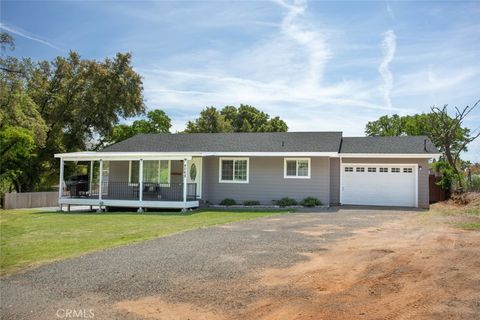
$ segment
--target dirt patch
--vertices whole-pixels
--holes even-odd
[[[357,230],[353,236],[322,246],[322,250],[302,253],[309,259],[287,268],[265,270],[257,276],[258,282],[245,287],[235,282],[225,282],[231,293],[231,297],[224,297],[224,302],[230,298],[236,300],[236,293],[248,290],[251,300],[241,301],[241,306],[234,310],[213,301],[202,300],[202,304],[168,302],[159,296],[123,301],[116,305],[117,310],[145,318],[160,319],[328,319],[336,320],[357,319],[375,320],[380,319],[480,319],[480,232],[471,232],[453,228],[440,224],[429,224],[423,219],[410,216],[373,228]],[[316,225],[297,231],[312,238],[321,238],[335,227],[330,225]],[[204,281],[202,291],[216,291],[214,282]],[[236,256],[221,256],[225,261],[242,263]]]
[[[247,311],[244,318],[275,319],[480,319],[480,233],[466,232],[448,228],[424,228],[411,221],[403,221],[397,223],[389,224],[380,229],[367,229],[350,238],[329,247],[327,252],[319,255],[312,255],[310,260],[286,269],[272,269],[265,272],[260,283],[265,286],[288,286],[292,295],[283,297],[267,298],[260,300]],[[295,288],[303,290],[308,289],[310,293],[309,298],[295,296]]]
[[[217,312],[198,307],[190,304],[182,303],[169,303],[164,301],[158,297],[148,297],[137,300],[131,301],[123,301],[114,306],[119,310],[145,318],[151,319],[172,320],[186,320],[190,319],[203,320],[215,320],[228,319],[223,315],[222,315]]]

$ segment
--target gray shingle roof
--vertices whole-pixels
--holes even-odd
[[[325,152],[358,153],[414,154],[437,153],[439,152],[426,136],[376,137],[342,137],[342,132],[288,132],[286,133],[209,133],[183,134],[141,134],[105,148],[101,152]]]
[[[438,150],[426,136],[401,136],[397,137],[343,137],[340,153],[376,153],[409,154],[438,153]]]
[[[338,152],[342,136],[342,132],[296,132],[276,133],[209,133],[175,134],[141,134],[128,139],[103,149],[102,152]]]

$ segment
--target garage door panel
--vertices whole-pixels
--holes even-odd
[[[350,165],[342,167],[342,204],[373,205],[398,206],[416,206],[415,169],[417,168],[407,167],[412,168],[412,172],[404,172],[405,165],[388,167],[388,172],[379,172],[379,167],[376,167],[376,172],[368,172],[367,168],[372,166],[355,166]],[[353,172],[345,172],[345,167],[354,167]],[[364,172],[356,172],[356,167],[365,167]],[[400,168],[400,172],[391,172],[391,167]]]

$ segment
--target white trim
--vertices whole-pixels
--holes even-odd
[[[60,160],[60,168],[59,181],[60,179],[59,188],[59,197],[60,199],[63,195],[64,181],[64,160],[62,157]]]
[[[416,195],[415,200],[415,207],[418,208],[419,200],[419,188],[418,184],[419,170],[419,164],[417,163],[415,167],[414,173],[415,175],[415,191]]]
[[[64,158],[65,160],[72,161],[98,160],[101,158],[105,160],[117,161],[128,160],[138,160],[142,159],[147,160],[182,160],[186,157],[189,161],[193,155],[197,155],[201,156],[201,153],[190,152],[188,153],[160,152],[73,152],[71,153],[55,154],[55,158]]]
[[[343,178],[342,169],[343,159],[344,158],[340,157],[340,163],[339,167],[340,173],[339,171],[340,177],[340,185],[339,183],[340,188],[339,193],[340,191],[339,198],[339,202],[340,206],[343,202],[342,200],[343,196]]]
[[[219,183],[239,183],[248,184],[249,182],[249,158],[247,157],[237,158],[239,157],[220,157],[219,160],[219,178],[218,176]],[[232,160],[234,161],[233,168],[233,179],[235,179],[235,161],[238,160],[246,160],[247,162],[246,175],[246,179],[245,181],[239,180],[222,180],[222,161],[224,160]]]
[[[419,198],[419,192],[418,194],[419,186],[418,178],[419,176],[419,163],[343,163],[340,157],[340,204],[343,205],[343,175],[345,174],[344,167],[368,166],[373,167],[411,167],[416,170],[412,173],[416,176],[414,178],[415,180],[415,207],[418,208]],[[362,172],[367,176],[368,176],[368,172]],[[399,173],[403,173],[402,169]],[[392,172],[388,172],[389,175]],[[379,171],[376,172],[379,173]]]
[[[181,209],[185,207],[189,208],[198,207],[199,205],[199,201],[188,201],[185,203],[182,201],[148,201],[128,200],[124,200],[106,199],[102,200],[98,199],[67,198],[66,198],[59,198],[59,204],[83,205],[106,206],[131,207],[164,208]]]
[[[90,162],[89,182],[89,192],[91,195],[92,191],[93,181],[93,176],[94,162],[92,159]]]
[[[99,172],[99,200],[102,200],[103,186],[103,159],[100,159]]]
[[[327,152],[92,152],[86,151],[84,152],[77,152],[54,154],[55,158],[64,158],[69,161],[98,160],[101,158],[105,160],[139,160],[141,157],[145,160],[156,160],[160,158],[164,160],[182,160],[186,157],[189,161],[193,156],[224,156],[229,157],[244,156],[255,157],[253,156],[276,157],[324,157],[363,158],[426,158],[428,159],[433,158],[438,159],[442,153],[431,153],[409,154],[405,153],[399,154],[373,153],[349,153]]]
[[[227,156],[234,157],[241,156],[245,157],[262,156],[308,157],[320,156],[329,157],[338,157],[338,152],[92,152],[86,151],[84,152],[77,152],[54,154],[55,158],[64,158],[70,161],[93,160],[97,160],[101,158],[105,160],[138,160],[142,158],[145,160],[156,160],[160,158],[167,160],[182,160],[186,157],[188,161],[195,156]]]
[[[311,177],[311,158],[284,158],[284,179],[310,179]],[[306,176],[298,176],[298,161],[305,161],[305,159],[308,163],[308,175]],[[287,173],[287,161],[296,161],[296,175],[294,176],[288,176]]]
[[[345,166],[354,166],[352,167],[359,166],[363,166],[376,167],[381,166],[396,167],[401,166],[410,167],[416,165],[416,163],[406,163],[408,162],[402,163],[395,163],[373,162],[343,162],[342,165]]]
[[[367,153],[369,154],[359,153],[342,153],[340,154],[342,158],[413,158],[437,158],[442,155],[440,153],[420,154],[409,154],[405,153],[401,154],[384,154],[386,153],[379,154]]]
[[[320,156],[327,157],[334,157],[338,156],[338,152],[204,152],[200,155],[205,156],[225,156],[229,157],[244,156],[252,157],[259,156],[270,157],[268,156],[277,157],[322,157]]]
[[[139,162],[139,176],[138,180],[139,190],[139,201],[143,201],[143,187],[144,183],[143,181],[144,169],[143,164],[143,159],[140,159]],[[131,164],[131,161],[130,162]],[[130,177],[129,178],[130,180]]]
[[[187,176],[188,166],[187,159],[184,159],[182,164],[183,172],[183,202],[185,205],[184,209],[185,208],[186,210],[187,196]]]

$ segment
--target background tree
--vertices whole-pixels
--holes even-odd
[[[231,123],[225,119],[225,116],[220,113],[214,106],[208,107],[201,111],[200,116],[196,120],[187,122],[186,128],[185,132],[190,133],[211,133],[234,132]]]
[[[171,120],[164,111],[158,109],[148,112],[146,119],[136,120],[130,125],[124,124],[115,125],[106,143],[109,144],[116,143],[131,137],[137,134],[146,133],[169,133],[171,126]]]
[[[401,117],[397,115],[390,116],[382,116],[378,120],[367,123],[365,132],[367,136],[390,136],[413,135],[426,135],[430,139],[443,155],[444,160],[449,165],[461,188],[462,186],[461,172],[462,164],[460,157],[461,152],[466,152],[470,143],[480,136],[480,132],[472,131],[468,128],[462,126],[465,119],[478,105],[480,101],[477,101],[472,107],[468,106],[463,109],[455,108],[455,113],[452,117],[448,113],[448,106],[444,105],[442,108],[432,107],[430,113],[425,113]]]
[[[16,171],[14,184],[17,191],[31,191],[42,185],[51,185],[57,182],[58,163],[52,156],[57,153],[99,148],[111,134],[115,125],[123,118],[127,118],[143,114],[144,108],[142,92],[143,88],[141,78],[131,67],[131,55],[118,53],[114,58],[107,58],[102,61],[82,59],[76,52],[70,52],[67,57],[58,57],[51,61],[41,61],[33,64],[29,59],[4,58],[0,59],[0,101],[2,108],[0,112],[1,121],[0,128],[2,136],[1,152],[13,156],[12,150],[6,148],[14,141],[24,149],[29,149],[30,158],[24,161],[25,167],[15,171],[14,162],[2,160],[1,177],[12,177],[11,172]],[[28,135],[33,138],[35,144],[33,150],[29,142]],[[18,139],[14,137],[14,132],[18,132]]]
[[[285,132],[289,129],[285,122],[278,117],[271,119],[269,115],[252,106],[241,104],[239,108],[232,106],[227,106],[222,109],[221,113],[231,124],[234,132]]]
[[[287,124],[278,117],[270,118],[269,115],[252,106],[241,104],[239,108],[232,106],[226,106],[220,111],[213,107],[207,108],[202,111],[199,118],[192,122],[193,121],[188,121],[186,132],[273,132],[286,132],[288,128]]]
[[[2,52],[2,53],[6,51],[7,48],[10,48],[10,50],[14,50],[15,46],[14,39],[11,35],[5,32],[0,32],[0,49]]]

